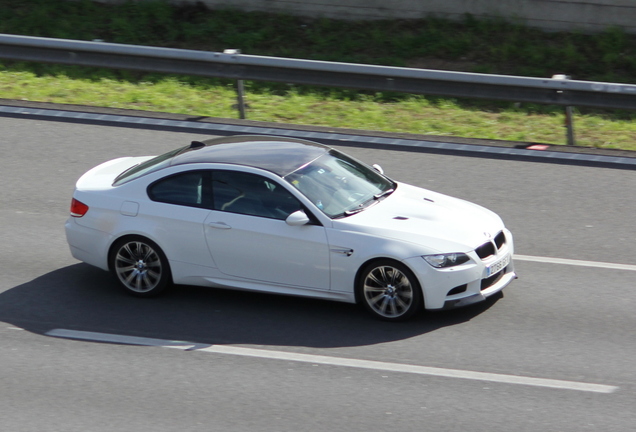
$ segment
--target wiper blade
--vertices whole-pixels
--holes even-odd
[[[392,188],[387,190],[386,190],[375,195],[371,198],[364,202],[360,204],[354,209],[344,211],[344,212],[335,218],[351,216],[358,213],[364,210],[372,205],[376,203],[381,199],[389,195],[396,190]]]
[[[377,194],[373,196],[374,201],[375,200],[378,200],[393,193],[395,189],[392,188]]]
[[[344,216],[348,216],[359,213],[359,212],[363,211],[366,207],[360,207],[354,209],[345,211],[343,214]]]
[[[348,216],[359,213],[360,212],[370,207],[378,202],[376,198],[374,197],[360,204],[355,208],[350,210],[345,211],[343,214],[344,216]]]

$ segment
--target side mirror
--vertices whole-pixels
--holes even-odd
[[[381,174],[384,174],[384,172],[382,168],[379,164],[373,164],[372,167]]]
[[[288,225],[293,226],[302,226],[307,224],[311,221],[310,220],[302,209],[292,213],[287,217],[285,221]]]

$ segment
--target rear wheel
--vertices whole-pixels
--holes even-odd
[[[123,288],[131,294],[141,297],[150,297],[158,294],[168,286],[171,280],[170,271],[167,259],[161,250],[154,242],[142,237],[129,237],[117,241],[112,250],[110,267]]]
[[[400,263],[389,260],[384,260],[371,263],[364,268],[359,279],[358,290],[358,296],[365,308],[377,318],[388,321],[402,321],[411,317],[422,308],[422,294],[420,285],[416,278],[410,270]]]

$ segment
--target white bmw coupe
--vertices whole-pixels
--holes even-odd
[[[173,283],[259,291],[360,303],[377,318],[392,321],[403,320],[424,309],[440,309],[474,304],[500,291],[516,277],[512,261],[513,237],[496,214],[477,205],[389,179],[378,166],[371,167],[336,150],[307,140],[260,136],[235,136],[203,140],[156,157],[125,157],[106,162],[85,173],[76,184],[65,232],[73,257],[113,273],[124,290],[136,296],[154,296]]]

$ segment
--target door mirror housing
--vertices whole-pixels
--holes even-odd
[[[302,226],[307,224],[311,221],[303,210],[299,210],[292,213],[287,217],[285,221],[288,225],[293,226]]]
[[[372,167],[381,174],[384,174],[384,172],[382,168],[379,164],[373,164]]]

